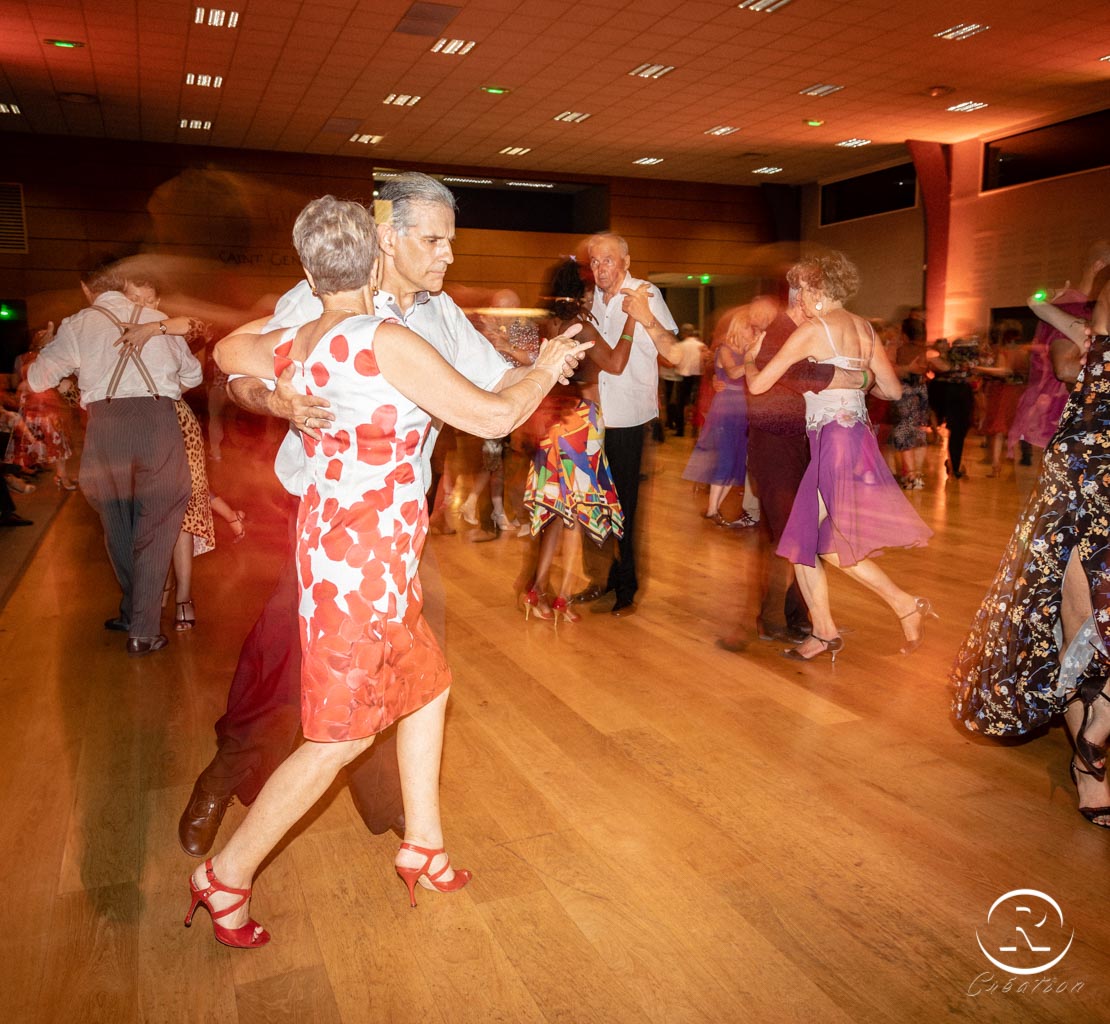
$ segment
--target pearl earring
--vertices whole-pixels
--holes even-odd
[[[820,312],[823,308],[823,303],[819,301],[815,303],[815,309]]]

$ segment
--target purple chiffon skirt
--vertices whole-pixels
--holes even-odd
[[[836,553],[842,567],[882,553],[886,547],[916,547],[925,545],[932,534],[905,497],[886,464],[868,424],[860,419],[848,426],[835,421],[808,432],[811,459],[797,493],[776,553],[793,563],[815,566],[818,554]],[[819,497],[823,499],[828,515],[819,525]]]

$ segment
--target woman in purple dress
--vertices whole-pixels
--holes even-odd
[[[720,389],[715,392],[696,444],[682,475],[685,480],[710,485],[709,502],[705,517],[721,525],[726,524],[718,509],[732,487],[744,486],[746,469],[747,433],[747,408],[743,352],[754,338],[748,309],[742,307],[733,314],[721,344],[716,347],[714,358],[714,375]]]
[[[932,534],[906,499],[883,458],[867,417],[864,390],[828,389],[819,393],[806,392],[806,420],[811,457],[776,553],[791,562],[812,617],[813,634],[798,647],[783,652],[788,657],[806,661],[828,652],[834,659],[843,644],[830,610],[823,560],[838,567],[882,597],[898,617],[906,640],[900,652],[910,654],[922,641],[925,618],[933,614],[930,602],[900,589],[871,559],[886,547],[923,546]],[[791,365],[806,358],[875,376],[875,389],[883,399],[899,400],[902,386],[884,350],[867,320],[846,311],[842,305],[858,291],[858,270],[841,252],[803,260],[786,275],[791,286],[800,289],[800,305],[807,319],[761,371],[755,372],[754,358],[761,339],[749,350],[747,381],[752,395],[767,391]]]

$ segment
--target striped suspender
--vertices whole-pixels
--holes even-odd
[[[160,397],[152,378],[141,358],[139,351],[127,350],[120,354],[108,386],[106,400],[110,401],[114,396],[127,364],[129,360],[133,361],[137,370],[143,379],[150,393],[156,400]],[[123,322],[109,310],[103,307],[94,304],[90,307],[104,315],[119,329],[121,336],[126,332],[127,327],[139,323],[133,319]],[[132,318],[138,313],[139,307],[135,306],[132,313]]]

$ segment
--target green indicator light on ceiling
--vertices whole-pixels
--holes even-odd
[[[482,91],[492,95],[504,95],[510,92],[508,88],[493,86],[482,86]]]
[[[694,280],[694,275],[687,275],[687,280]]]
[[[85,44],[82,42],[69,40],[55,39],[48,39],[44,41],[49,45],[59,48],[82,48]]]
[[[819,127],[823,125],[825,121],[818,119],[808,119],[804,122],[807,126],[814,127]]]
[[[709,284],[711,281],[711,274],[702,274],[699,279],[701,284]]]

